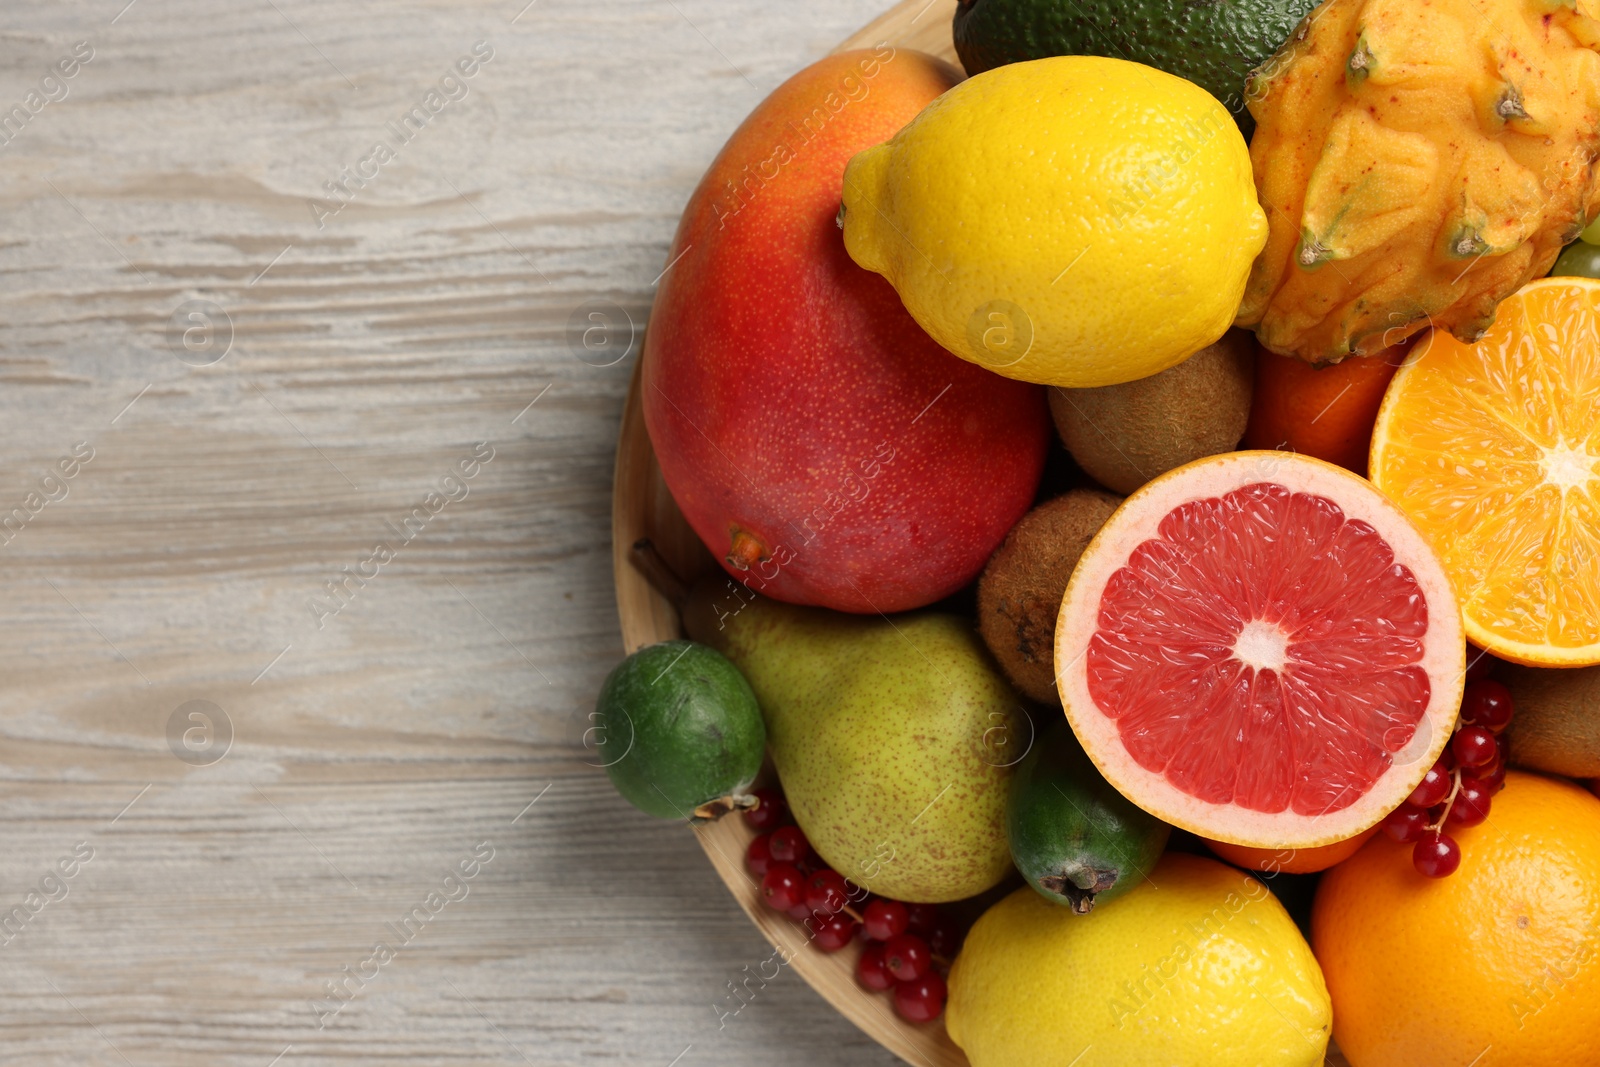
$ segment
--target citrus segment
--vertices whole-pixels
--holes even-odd
[[[1090,755],[1110,781],[1147,811],[1210,839],[1258,847],[1306,847],[1350,838],[1373,825],[1409,793],[1443,747],[1459,704],[1464,643],[1453,593],[1437,558],[1405,518],[1364,480],[1323,461],[1281,453],[1253,452],[1210,457],[1158,478],[1128,499],[1085,551],[1064,598],[1057,629],[1057,679],[1067,716]]]
[[[1373,481],[1405,511],[1434,544],[1461,597],[1466,631],[1474,642],[1507,659],[1535,665],[1600,664],[1600,324],[1600,281],[1553,277],[1530,284],[1502,304],[1495,325],[1471,346],[1437,331],[1424,338],[1391,383],[1374,432],[1370,467]]]

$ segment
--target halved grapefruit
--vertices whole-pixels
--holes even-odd
[[[1239,452],[1204,458],[1154,480],[1129,497],[1084,551],[1064,596],[1057,627],[1057,683],[1067,717],[1096,765],[1130,800],[1164,820],[1213,840],[1263,848],[1306,848],[1349,839],[1374,825],[1415,787],[1447,743],[1461,702],[1465,645],[1459,610],[1447,575],[1427,542],[1400,511],[1364,479],[1323,461],[1281,452]]]

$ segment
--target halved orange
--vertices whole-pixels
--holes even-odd
[[[1600,281],[1563,276],[1535,281],[1501,303],[1493,327],[1470,346],[1437,329],[1419,341],[1389,386],[1374,431],[1369,466],[1371,478],[1429,538],[1456,587],[1469,640],[1503,658],[1534,666],[1580,666],[1600,663]]]

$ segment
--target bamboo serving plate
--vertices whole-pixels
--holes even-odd
[[[684,636],[673,600],[683,585],[721,570],[681,515],[664,482],[645,428],[639,391],[640,365],[636,363],[622,418],[615,465],[613,495],[613,564],[619,617],[626,652]],[[967,1058],[948,1038],[941,1019],[925,1026],[908,1023],[895,1014],[888,996],[859,987],[854,975],[859,943],[831,955],[810,946],[802,925],[763,906],[757,882],[747,873],[742,859],[754,834],[740,818],[729,817],[691,827],[720,878],[752,921],[792,969],[838,1011],[876,1041],[908,1063],[924,1067],[970,1067]],[[959,67],[950,31],[957,0],[904,0],[838,46],[835,51],[887,44],[931,53]],[[1331,1050],[1328,1067],[1346,1067],[1344,1060]]]

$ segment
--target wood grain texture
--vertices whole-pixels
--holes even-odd
[[[34,1065],[553,1064],[881,1064],[894,1059],[786,972],[734,1016],[729,987],[772,955],[683,827],[642,817],[616,798],[581,742],[595,691],[622,653],[609,550],[612,457],[636,345],[583,360],[568,342],[569,318],[590,300],[608,300],[642,328],[679,210],[718,146],[763,95],[880,12],[873,0],[783,5],[707,0],[259,2],[76,0],[0,11],[0,113],[9,113],[80,40],[94,56],[0,148],[0,579],[7,638],[0,646],[0,916],[24,908],[0,943],[0,1062]],[[309,607],[420,507],[480,441],[495,450],[459,499],[444,506],[330,617]],[[321,1027],[312,1004],[434,891],[455,895]],[[227,756],[204,767],[181,762],[168,746],[168,718],[191,699],[220,706],[236,733]],[[168,320],[188,300],[210,301],[231,321],[232,347],[210,367],[176,359]],[[481,40],[494,55],[407,143],[388,133]],[[387,137],[394,155],[333,214],[327,188]],[[63,484],[40,480],[81,441],[94,457]],[[444,879],[482,841],[495,853],[469,883]],[[93,856],[68,880],[53,871],[79,844]]]

